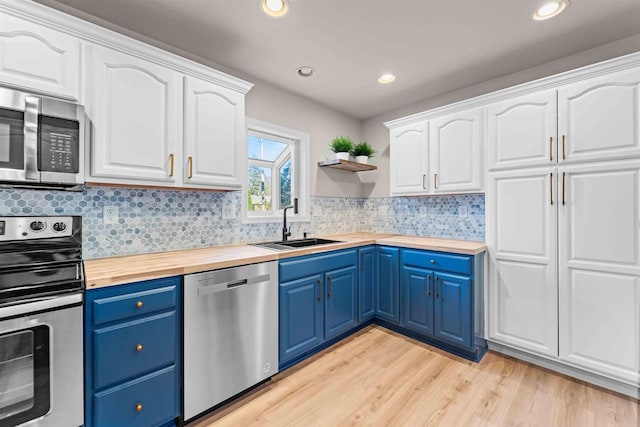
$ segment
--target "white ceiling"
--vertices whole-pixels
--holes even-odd
[[[284,18],[271,18],[262,12],[259,0],[59,0],[58,2],[146,36],[307,97],[347,114],[362,119],[454,90],[518,71],[640,33],[640,0],[573,0],[565,12],[550,21],[536,22],[529,18],[541,0],[289,0],[290,10]],[[376,82],[377,76],[388,69],[398,76],[394,83],[382,86]],[[303,65],[313,66],[318,72],[313,78],[306,79],[296,76],[296,68]],[[57,0],[36,0],[55,7]]]

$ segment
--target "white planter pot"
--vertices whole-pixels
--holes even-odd
[[[349,160],[349,152],[336,152],[335,155],[336,155],[336,159],[343,160]]]
[[[368,164],[368,159],[369,157],[365,155],[361,156],[355,156],[356,162],[363,164]]]

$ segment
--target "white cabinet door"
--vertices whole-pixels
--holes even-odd
[[[184,157],[184,182],[186,186],[203,185],[208,187],[225,188],[241,188],[241,183],[239,177],[244,143],[244,95],[208,82],[190,77],[185,77],[185,88]]]
[[[560,356],[563,361],[640,386],[640,160],[631,160],[567,166],[559,169],[561,201],[559,208],[559,266]]]
[[[490,174],[487,195],[486,217],[487,221],[486,238],[490,261],[489,288],[489,339],[535,353],[557,357],[557,196],[555,188],[557,183],[556,168],[548,167],[520,171],[498,172]]]
[[[430,124],[430,147],[431,171],[433,175],[433,183],[432,188],[434,193],[454,193],[483,191],[482,183],[483,165],[482,157],[483,149],[483,110],[476,109],[432,120]]]
[[[428,194],[429,190],[428,147],[428,122],[422,122],[412,125],[391,129],[390,134],[390,191],[392,195]]]
[[[176,182],[177,171],[179,131],[182,123],[181,76],[174,71],[136,57],[98,46],[89,46],[87,83],[88,99],[87,110],[92,123],[91,160],[90,176],[87,181],[131,184],[172,185]]]
[[[558,93],[558,133],[560,140],[560,159],[568,162],[601,160],[636,157],[640,156],[640,68],[605,75],[561,88]]]
[[[492,170],[550,165],[557,163],[557,99],[557,92],[553,90],[523,96],[490,105],[487,110],[488,122],[488,169]]]
[[[75,100],[79,100],[80,84],[80,41],[76,38],[46,27],[2,13],[0,13],[0,82],[22,88],[26,90],[59,96]]]

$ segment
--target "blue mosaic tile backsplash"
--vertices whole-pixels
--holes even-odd
[[[0,215],[81,215],[83,219],[83,251],[85,259],[195,248],[227,244],[276,240],[280,239],[281,223],[259,224],[243,224],[237,211],[237,219],[222,220],[222,205],[235,205],[236,209],[240,209],[240,192],[219,193],[211,192],[99,187],[87,187],[80,193],[56,191],[0,189]],[[471,195],[366,199],[313,197],[311,203],[311,222],[292,224],[293,238],[300,237],[304,231],[320,234],[366,231],[475,240],[484,240],[484,195]],[[103,209],[105,205],[118,207],[118,224],[103,225]],[[460,207],[467,210],[467,217],[459,217],[458,212]]]

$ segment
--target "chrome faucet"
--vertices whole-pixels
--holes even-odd
[[[298,199],[294,197],[294,204],[286,207],[284,208],[283,221],[282,237],[282,241],[287,241],[287,237],[291,236],[290,225],[287,229],[287,210],[291,208],[293,208],[294,212],[294,214],[298,214]]]

